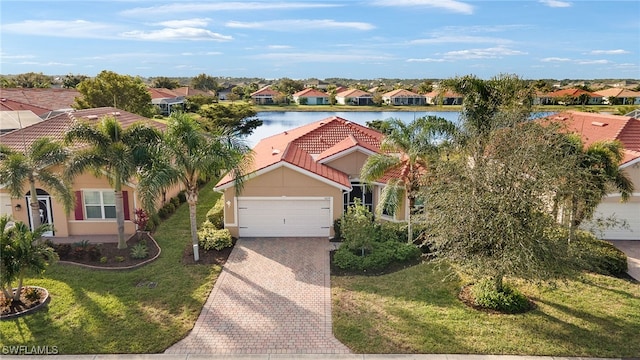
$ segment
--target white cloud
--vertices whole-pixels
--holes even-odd
[[[75,64],[70,63],[50,62],[42,62],[24,61],[26,62],[21,62],[18,64],[23,65],[43,66],[74,66]]]
[[[223,53],[221,52],[184,52],[179,55],[184,56],[213,56],[220,55]]]
[[[569,2],[556,0],[540,0],[539,2],[549,7],[556,8],[562,8],[571,7],[573,3]]]
[[[229,21],[224,25],[231,28],[256,29],[279,31],[292,31],[324,29],[349,29],[367,31],[376,28],[372,24],[361,22],[340,22],[328,19],[320,20],[296,19],[292,20],[278,20],[258,22],[249,22]]]
[[[267,48],[276,50],[281,49],[288,49],[292,48],[291,46],[287,45],[268,45]]]
[[[412,44],[431,44],[454,43],[485,43],[504,44],[508,44],[513,42],[512,40],[492,37],[469,36],[467,35],[447,35],[443,36],[411,40],[409,43]]]
[[[201,41],[229,41],[234,39],[230,36],[223,35],[205,29],[185,27],[183,28],[167,28],[159,30],[147,31],[138,31],[140,30],[125,32],[120,34],[123,38],[154,41],[174,41],[178,40]]]
[[[26,35],[45,36],[76,38],[114,38],[113,34],[120,31],[118,27],[105,23],[100,23],[81,20],[62,21],[58,20],[27,20],[17,23],[2,24],[2,31]]]
[[[590,54],[595,55],[612,55],[627,54],[631,52],[621,49],[617,49],[615,50],[592,50],[590,53]]]
[[[338,4],[294,2],[289,3],[285,2],[221,2],[178,2],[164,5],[141,8],[135,8],[127,10],[121,12],[122,15],[131,16],[163,15],[181,13],[197,13],[221,11],[248,11],[271,10],[284,9],[288,10],[338,7],[343,6]]]
[[[439,8],[459,13],[468,14],[472,14],[474,9],[472,5],[460,1],[452,0],[373,0],[370,4],[375,6],[396,7],[410,7],[414,8],[419,7],[430,7]]]
[[[454,51],[450,51],[443,54],[444,58],[456,60],[480,59],[501,58],[505,56],[509,56],[526,55],[527,53],[522,51],[510,49],[500,46],[496,47],[481,49],[471,49]]]
[[[552,57],[548,57],[540,60],[540,61],[545,62],[569,62],[573,60],[568,58]]]
[[[408,62],[443,62],[448,61],[445,59],[441,59],[443,58],[438,59],[432,58],[411,58],[406,60]]]
[[[156,24],[162,26],[171,28],[192,27],[204,27],[208,25],[210,19],[199,19],[197,18],[195,19],[173,20],[160,22]]]
[[[605,64],[609,64],[610,62],[610,61],[602,59],[598,60],[577,60],[576,63],[580,65],[590,65]]]
[[[36,57],[37,56],[31,55],[9,55],[2,53],[0,55],[0,59],[32,59]]]

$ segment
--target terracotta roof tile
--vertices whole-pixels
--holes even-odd
[[[52,110],[45,108],[40,106],[28,104],[13,100],[4,98],[0,98],[0,111],[21,111],[26,110],[30,111],[39,116],[46,114]]]
[[[348,90],[340,92],[336,94],[336,97],[373,97],[373,94],[370,93],[359,89],[348,89]]]
[[[631,117],[574,111],[567,111],[547,117],[546,120],[562,124],[567,132],[575,133],[580,135],[586,147],[596,142],[607,140],[617,140],[621,141],[625,149],[634,152],[640,152],[640,120]],[[633,160],[634,158],[627,159],[627,154],[623,163]]]
[[[0,98],[9,99],[24,104],[36,106],[50,110],[71,109],[73,104],[75,103],[75,98],[81,96],[77,90],[73,89],[50,88],[46,89],[26,88],[4,88],[0,90]],[[42,115],[37,113],[35,114]]]
[[[384,97],[390,97],[388,98],[397,97],[421,97],[422,95],[413,92],[405,89],[398,89],[396,90],[390,91],[381,95]]]
[[[319,90],[312,88],[307,88],[293,94],[292,96],[295,97],[328,97],[328,94],[325,93]]]
[[[161,130],[166,128],[166,124],[131,113],[111,107],[98,108],[79,110],[60,114],[51,118],[27,127],[4,134],[0,136],[0,143],[6,145],[15,150],[19,151],[24,149],[25,145],[28,147],[36,140],[43,137],[48,137],[57,140],[63,140],[64,136],[74,120],[81,121],[97,122],[105,116],[111,115],[115,116],[122,125],[125,128],[139,121],[145,122]]]
[[[280,94],[279,92],[273,89],[269,86],[266,86],[250,94],[250,96],[256,96],[260,95],[265,96],[271,95],[272,96]]]

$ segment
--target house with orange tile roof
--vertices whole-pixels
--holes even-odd
[[[266,86],[250,94],[250,96],[254,104],[263,105],[275,104],[277,98],[282,96],[283,94],[273,89],[269,86]]]
[[[373,99],[373,94],[362,90],[356,89],[347,89],[349,90],[342,91],[336,94],[336,100],[338,104],[347,105],[369,105],[369,106],[374,104]]]
[[[610,105],[640,105],[640,92],[627,89],[623,88],[608,88],[610,89],[599,90],[594,93],[602,97],[602,103]]]
[[[115,203],[114,192],[106,176],[97,176],[90,171],[75,178],[72,185],[76,201],[75,207],[71,213],[67,214],[62,205],[43,184],[37,183],[36,186],[42,217],[46,223],[53,224],[53,231],[46,235],[53,237],[61,237],[91,235],[117,235],[117,226],[115,216]],[[63,140],[67,131],[76,120],[96,123],[106,116],[114,116],[125,129],[137,122],[144,122],[162,131],[166,128],[165,124],[131,113],[111,107],[98,108],[70,111],[8,133],[0,135],[0,143],[16,151],[23,151],[39,138],[48,137],[54,140]],[[30,194],[29,185],[25,182],[22,198],[12,198],[6,189],[0,187],[0,215],[8,214],[18,221],[31,224],[28,198]],[[125,225],[125,234],[135,233],[134,214],[135,208],[139,207],[140,201],[137,197],[135,180],[132,179],[123,186]],[[159,204],[177,194],[178,188],[167,191],[164,195],[165,199],[159,199]]]
[[[325,105],[329,104],[329,95],[323,91],[312,88],[307,88],[292,94],[293,101],[300,105]]]
[[[595,212],[594,218],[606,218],[613,216],[626,222],[629,228],[620,228],[620,227],[605,229],[601,237],[608,240],[640,240],[640,120],[627,116],[610,115],[575,111],[567,111],[550,116],[546,119],[560,124],[564,131],[580,135],[585,146],[589,146],[595,142],[607,140],[617,140],[622,143],[624,150],[624,157],[619,167],[630,177],[635,189],[630,199],[622,204],[619,193],[610,193],[598,206]]]
[[[549,103],[541,102],[542,105],[554,104],[567,105],[571,105],[582,104],[583,98],[587,101],[583,105],[598,105],[602,104],[602,96],[579,88],[568,88],[559,90],[549,93],[541,99],[548,99]]]
[[[391,105],[424,105],[426,101],[424,96],[410,91],[405,89],[398,89],[391,91],[387,92],[382,95],[382,98],[385,103]]]
[[[333,233],[333,224],[356,199],[360,199],[365,206],[374,211],[384,185],[384,179],[368,188],[359,179],[361,169],[368,157],[379,152],[383,134],[340,117],[333,116],[262,139],[254,148],[254,157],[241,189],[237,191],[232,177],[228,174],[216,184],[215,189],[224,195],[224,225],[235,237],[330,237]],[[402,205],[394,216],[383,215],[383,219],[400,221],[405,219],[406,205]]]
[[[462,105],[463,99],[461,95],[451,91],[444,91],[444,92],[436,90],[428,93],[424,94],[425,98],[427,104],[436,105]]]

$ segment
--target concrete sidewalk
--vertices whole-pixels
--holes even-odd
[[[217,360],[289,360],[293,359],[308,360],[426,360],[572,360],[603,359],[601,358],[535,356],[497,355],[477,355],[455,354],[419,354],[415,355],[395,354],[232,354],[208,354],[188,355],[166,354],[121,354],[119,355],[75,355],[55,356],[55,359],[62,360],[113,360],[117,359],[138,360],[202,360],[206,359]],[[25,356],[12,356],[2,355],[3,360],[14,360],[25,359]],[[48,357],[45,355],[41,356],[32,356],[26,357],[32,359],[44,359]],[[613,358],[610,360],[622,360],[619,358]]]

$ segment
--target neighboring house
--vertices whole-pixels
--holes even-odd
[[[325,105],[329,104],[329,95],[319,90],[312,88],[307,88],[295,93],[292,95],[293,101],[298,104],[307,105]]]
[[[610,89],[600,90],[594,93],[602,97],[602,104],[615,105],[640,105],[640,92],[630,90],[622,88],[608,88]],[[614,103],[612,104],[610,100],[614,100]]]
[[[274,135],[261,140],[255,147],[253,161],[244,181],[241,191],[237,193],[232,176],[227,175],[215,186],[215,190],[224,193],[224,225],[235,237],[330,237],[333,233],[333,224],[358,197],[363,204],[374,211],[384,185],[383,180],[368,188],[359,181],[360,170],[369,156],[379,152],[383,135],[379,132],[339,117],[334,116]],[[406,200],[395,216],[383,216],[384,219],[401,221],[405,219],[406,210]]]
[[[586,146],[598,141],[607,140],[619,140],[624,146],[624,157],[620,166],[632,180],[635,190],[629,201],[622,204],[619,193],[610,193],[598,206],[593,217],[600,218],[606,218],[612,216],[625,221],[630,228],[626,229],[617,227],[603,230],[602,238],[609,240],[640,240],[640,120],[626,116],[609,115],[574,111],[568,111],[551,116],[549,120],[563,124],[567,132],[579,134]]]
[[[385,103],[392,105],[424,105],[426,100],[424,96],[410,91],[405,89],[398,89],[383,94],[382,98]]]
[[[582,104],[582,97],[586,98],[585,105],[598,105],[602,104],[602,96],[581,89],[575,88],[564,89],[555,91],[548,94],[544,97],[552,99],[550,104],[570,105],[577,104]],[[547,105],[547,103],[540,103],[543,105]]]
[[[47,119],[62,113],[72,110],[75,102],[75,98],[82,95],[75,89],[47,88],[2,88],[0,91],[0,102],[2,102],[1,110],[30,110],[43,119]]]
[[[173,92],[169,89],[161,88],[150,88],[147,90],[151,93],[152,104],[158,108],[160,114],[164,116],[169,116],[172,111],[180,111],[184,110],[185,96],[179,95]]]
[[[76,207],[67,215],[61,203],[51,196],[50,190],[37,183],[37,193],[44,222],[53,224],[54,230],[49,236],[57,237],[117,234],[114,191],[105,176],[96,177],[91,171],[76,177],[72,185],[76,200]],[[125,129],[136,122],[142,121],[161,130],[166,128],[165,124],[111,107],[86,109],[62,114],[24,128],[0,136],[0,143],[20,152],[40,137],[46,137],[61,141],[74,121],[84,121],[97,122],[105,116],[115,116]],[[23,197],[12,199],[6,189],[0,188],[0,214],[10,214],[15,220],[30,223],[29,203],[27,198],[30,194],[29,185],[25,183]],[[134,214],[135,208],[140,207],[140,202],[136,195],[136,186],[134,182],[127,182],[123,187],[125,226],[125,234],[135,233]],[[177,190],[173,189],[163,195],[168,199],[176,194]]]
[[[0,111],[0,134],[4,134],[14,130],[23,128],[35,124],[44,120],[36,115],[36,114],[29,110],[19,110],[17,111]]]
[[[336,100],[338,104],[347,105],[373,105],[373,94],[362,90],[356,89],[351,89],[337,93],[336,94]]]
[[[250,94],[252,100],[254,104],[263,105],[275,104],[275,100],[283,94],[273,89],[269,86],[266,86]]]
[[[463,97],[460,95],[451,91],[439,92],[441,91],[433,91],[424,95],[427,104],[436,105],[462,105]]]

